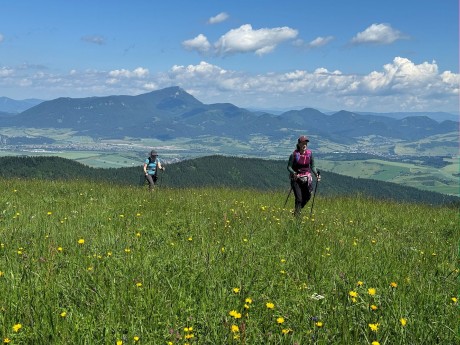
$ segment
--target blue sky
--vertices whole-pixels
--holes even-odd
[[[171,86],[179,86],[204,103],[232,103],[240,107],[270,109],[295,109],[310,107],[322,110],[339,110],[384,112],[443,111],[457,113],[459,108],[459,4],[457,0],[387,0],[383,1],[357,0],[300,0],[240,1],[144,0],[118,1],[114,0],[40,1],[2,0],[0,4],[0,96],[20,100],[29,98],[50,99],[61,97],[82,97],[116,95],[136,95]]]

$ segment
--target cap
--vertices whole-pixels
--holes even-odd
[[[298,139],[298,143],[305,142],[309,142],[309,140],[307,136],[302,135],[302,137],[301,135]]]
[[[150,155],[151,156],[157,156],[157,152],[155,150],[151,150]]]

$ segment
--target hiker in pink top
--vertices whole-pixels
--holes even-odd
[[[314,163],[314,159],[311,150],[307,149],[307,146],[309,141],[308,137],[303,135],[298,138],[296,148],[290,156],[289,159],[287,168],[290,174],[291,183],[291,187],[294,192],[295,198],[295,206],[294,215],[299,216],[301,210],[311,198],[313,186],[312,180],[312,174],[314,174],[317,180],[320,181],[320,176],[317,171]]]

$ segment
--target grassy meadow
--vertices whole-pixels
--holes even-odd
[[[80,181],[67,182],[11,179],[0,181],[0,336],[4,344],[370,344],[460,344],[458,324],[458,259],[460,228],[457,209],[378,201],[356,196],[345,198],[321,197],[321,185],[315,198],[313,214],[310,218],[310,201],[299,220],[292,216],[293,195],[284,209],[287,194],[229,189],[158,189],[151,193],[146,189]]]

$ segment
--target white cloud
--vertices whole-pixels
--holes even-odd
[[[124,69],[111,71],[107,74],[111,77],[118,78],[118,77],[129,78],[144,78],[148,76],[149,74],[149,70],[141,67],[139,67],[131,71]]]
[[[315,48],[323,46],[327,44],[333,40],[335,38],[332,36],[329,36],[325,37],[318,37],[310,42],[309,42],[308,46],[311,48]]]
[[[0,43],[3,42],[4,38],[4,37],[1,33],[0,35]]]
[[[254,76],[234,71],[226,70],[203,61],[198,65],[174,66],[168,75],[161,81],[167,85],[179,85],[186,89],[193,89],[195,97],[204,102],[214,103],[225,100],[246,107],[255,107],[254,99],[258,99],[265,106],[281,107],[280,101],[284,101],[283,106],[288,106],[289,99],[297,105],[303,104],[323,108],[375,111],[379,112],[392,111],[417,111],[424,110],[439,111],[429,107],[436,101],[436,106],[455,111],[458,104],[458,88],[460,76],[449,71],[440,74],[436,62],[416,64],[406,58],[396,57],[392,63],[384,65],[381,71],[373,71],[366,75],[347,75],[338,70],[330,71],[324,68],[319,68],[312,72],[300,70],[280,74],[274,73]]]
[[[205,53],[209,51],[211,47],[211,45],[208,40],[203,34],[199,34],[199,35],[192,39],[182,42],[182,44],[186,50],[195,50],[201,53]]]
[[[390,44],[398,40],[408,38],[399,31],[394,29],[389,25],[387,24],[373,24],[367,28],[363,31],[358,33],[351,41],[352,44]]]
[[[294,39],[298,34],[297,30],[292,29],[288,27],[268,28],[254,30],[250,24],[246,24],[236,29],[231,30],[219,38],[219,39],[214,45],[214,53],[220,55],[227,55],[239,53],[254,53],[258,55],[263,55],[271,52],[281,43],[288,40]],[[205,35],[201,34],[192,39],[182,42],[182,45],[189,50],[195,50],[201,53],[206,53],[211,51],[211,45]]]
[[[89,35],[81,37],[81,40],[86,42],[95,44],[99,45],[103,45],[106,43],[106,39],[102,36],[98,35]]]
[[[14,70],[6,67],[0,68],[0,90],[21,86],[38,93],[44,90],[45,95],[33,94],[35,98],[46,97],[53,94],[57,97],[81,97],[126,94],[135,95],[175,85],[182,87],[204,103],[229,102],[241,107],[290,108],[297,106],[309,106],[320,109],[385,112],[390,111],[458,111],[460,75],[449,71],[440,71],[436,62],[424,62],[417,64],[407,58],[395,57],[391,62],[384,65],[379,69],[363,75],[346,74],[339,70],[329,70],[320,66],[312,71],[298,69],[282,73],[251,74],[241,71],[231,70],[203,61],[197,64],[183,65],[175,65],[168,71],[151,75],[146,67],[139,67],[133,70],[121,69],[110,71],[84,70],[86,71],[72,70],[67,74],[53,74],[43,69],[31,75],[23,69]]]
[[[245,24],[238,28],[231,30],[221,37],[215,44],[215,46],[218,52],[223,55],[238,53],[254,52],[259,55],[262,55],[270,52],[274,50],[278,44],[288,40],[294,39],[298,34],[297,30],[288,27],[266,28],[254,30],[250,24]]]
[[[5,67],[1,67],[3,68],[0,68],[0,77],[5,77],[12,76],[14,74],[14,70],[10,68]]]
[[[209,18],[208,23],[211,24],[215,24],[220,23],[228,19],[229,17],[228,13],[222,12],[217,15],[213,17]]]

